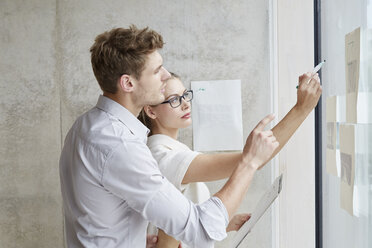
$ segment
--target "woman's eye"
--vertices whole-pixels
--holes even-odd
[[[170,102],[173,103],[177,103],[178,99],[177,97],[174,97],[170,99]]]

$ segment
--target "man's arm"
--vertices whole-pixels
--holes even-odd
[[[149,246],[146,248],[156,248],[154,247],[163,248],[179,248],[181,243],[172,237],[168,235],[162,230],[159,229],[158,234],[158,240],[157,244],[154,244],[154,246]],[[226,229],[226,232],[234,231],[238,231],[244,223],[250,219],[251,215],[252,214],[248,214],[244,213],[242,214],[238,214],[234,216],[233,217],[230,221]]]
[[[274,152],[272,156],[263,164],[258,168],[260,169],[280,151],[307,117],[316,105],[322,91],[318,75],[314,75],[313,79],[308,85],[307,83],[310,78],[310,74],[304,74],[299,77],[299,87],[297,93],[297,103],[277,125],[272,130],[274,135],[279,143],[279,147]],[[219,154],[201,154],[195,157],[195,158],[190,165],[183,179],[182,183],[185,184],[193,182],[202,182],[218,180],[229,177],[237,166],[242,157],[242,153],[221,153]]]

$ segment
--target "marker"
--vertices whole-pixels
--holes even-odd
[[[312,72],[312,73],[311,77],[307,83],[308,84],[311,80],[314,75],[319,71],[326,61],[325,60],[321,62],[315,67],[314,68]],[[296,87],[298,90],[298,85]]]

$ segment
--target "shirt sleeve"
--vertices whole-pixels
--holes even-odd
[[[175,187],[181,191],[183,191],[187,184],[182,184],[183,179],[191,163],[199,153],[191,150],[173,150],[163,146],[164,145],[159,145],[152,148],[151,151],[154,157],[158,163],[158,166],[161,172]]]
[[[109,154],[105,163],[102,178],[102,185],[109,191],[126,201],[131,208],[140,213],[143,217],[175,238],[193,247],[212,247],[215,240],[220,241],[226,237],[226,227],[228,223],[228,214],[225,207],[219,198],[213,197],[199,205],[195,205],[189,200],[166,179],[161,173],[156,162],[147,146],[143,143],[135,140],[132,140],[118,145],[116,149]]]

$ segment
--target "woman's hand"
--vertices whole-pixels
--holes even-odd
[[[271,157],[276,148],[280,145],[276,139],[271,130],[265,131],[264,128],[274,119],[274,115],[268,115],[258,123],[258,124],[252,131],[248,137],[245,145],[243,151],[243,162],[251,167],[251,168],[256,170],[258,168],[268,161]]]
[[[156,235],[147,235],[146,246],[146,248],[156,248],[157,243],[158,239]]]
[[[226,229],[226,232],[233,231],[238,231],[244,223],[250,219],[251,215],[252,214],[236,214],[238,215],[234,215],[232,219],[230,221]]]
[[[320,84],[320,81],[318,73],[314,74],[313,74],[309,72],[308,73],[302,74],[299,78],[299,84],[297,92],[297,100],[296,107],[302,111],[309,113],[311,111],[312,111],[317,104],[319,100],[320,96],[322,92],[322,88]]]

